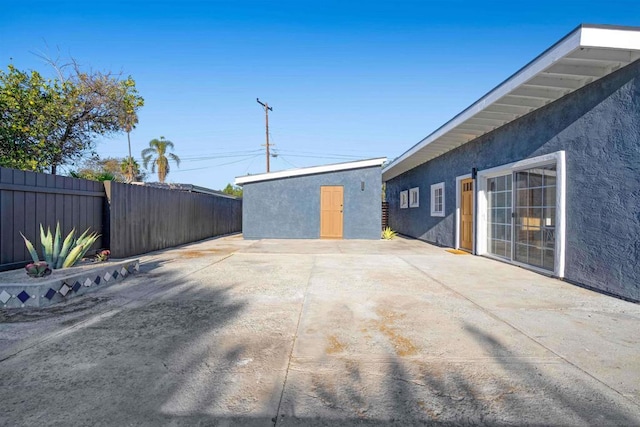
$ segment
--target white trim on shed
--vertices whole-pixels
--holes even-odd
[[[382,166],[387,159],[385,158],[374,158],[376,159],[371,159],[352,162],[341,163],[303,168],[293,169],[282,171],[236,177],[235,181],[235,185],[241,185],[249,183],[285,178],[331,172],[363,168],[377,166]]]
[[[581,25],[561,40],[469,107],[386,166],[382,171],[383,181],[387,181],[422,164],[427,162],[556,100],[639,59],[640,59],[640,28],[607,26]]]

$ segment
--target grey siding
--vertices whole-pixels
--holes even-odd
[[[246,239],[277,238],[319,238],[320,230],[320,186],[344,186],[344,239],[379,239],[381,228],[381,167],[376,167],[356,169],[243,184],[243,234]],[[361,188],[361,182],[365,183],[364,192]]]
[[[640,299],[640,63],[636,62],[561,99],[387,182],[387,198],[390,210],[390,226],[401,233],[441,245],[453,246],[455,237],[455,177],[469,173],[474,166],[481,170],[561,150],[566,150],[567,174],[566,280],[634,300]],[[444,181],[446,186],[445,199],[446,217],[430,218],[429,185]],[[421,204],[419,208],[399,210],[399,192],[416,186],[420,186]]]

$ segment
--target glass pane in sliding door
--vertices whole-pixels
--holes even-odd
[[[516,195],[515,199],[514,244],[514,260],[553,271],[554,267],[555,243],[556,180],[556,171],[555,164],[531,169],[514,173],[514,179]]]
[[[512,246],[511,241],[512,231],[511,227],[512,201],[512,176],[511,174],[487,179],[487,208],[488,212],[487,225],[487,248],[489,253],[504,258],[511,259],[511,250]]]

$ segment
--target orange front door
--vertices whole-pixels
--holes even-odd
[[[321,204],[320,231],[320,238],[327,239],[343,239],[343,186],[321,186]]]
[[[462,181],[461,182],[461,204],[460,209],[461,213],[460,218],[460,248],[470,251],[473,250],[473,194],[473,179],[467,179]]]

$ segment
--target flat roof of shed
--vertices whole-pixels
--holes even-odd
[[[382,172],[384,182],[397,176],[477,138],[552,102],[639,59],[640,59],[640,28],[636,27],[602,26],[585,24],[578,27],[491,91],[387,165]]]
[[[346,170],[363,168],[377,166],[381,166],[387,159],[383,157],[377,158],[350,162],[333,164],[318,166],[293,169],[282,171],[236,177],[235,181],[235,185],[241,185],[249,183],[285,178],[323,173],[333,172]]]

